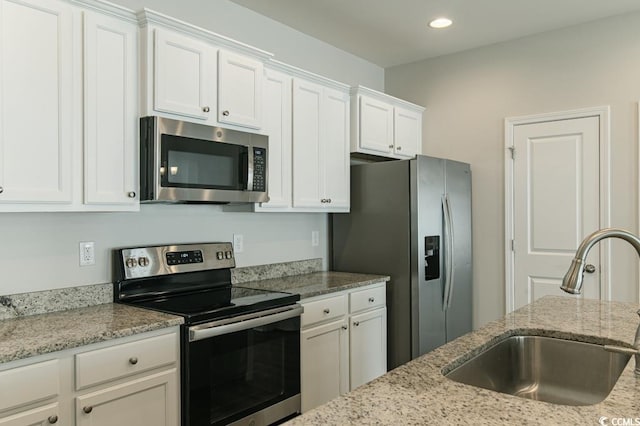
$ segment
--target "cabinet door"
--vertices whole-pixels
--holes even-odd
[[[81,396],[76,398],[76,425],[81,426],[94,426],[131,425],[142,426],[173,425],[177,426],[179,422],[178,415],[179,395],[177,391],[177,373],[175,368],[167,371],[144,377]]]
[[[344,319],[327,324],[307,329],[301,331],[301,412],[305,412],[345,393],[349,390],[349,368],[348,327]]]
[[[206,120],[215,116],[215,83],[216,79],[215,56],[215,49],[203,42],[165,30],[155,29],[154,68],[154,110]]]
[[[73,44],[74,25],[71,7],[66,3],[53,0],[0,0],[0,130],[0,203],[30,202],[59,203],[69,204],[72,200],[72,176],[71,169],[74,129],[74,75],[82,69],[78,57],[74,57]]]
[[[321,171],[321,165],[323,161],[324,149],[321,149],[321,125],[327,124],[321,121],[321,106],[323,102],[323,86],[302,80],[294,79],[293,86],[293,207],[314,207],[325,206],[320,202],[324,197],[321,187],[321,179],[324,175]]]
[[[292,174],[291,102],[291,90],[292,78],[284,73],[266,69],[264,83],[264,122],[263,131],[269,136],[268,159],[268,193],[270,199],[268,203],[262,203],[256,210],[291,207],[292,191]]]
[[[394,114],[394,137],[395,143],[394,154],[401,157],[412,158],[421,152],[422,136],[422,118],[421,113],[398,107],[396,107]]]
[[[262,124],[262,83],[264,70],[262,62],[240,55],[225,51],[220,49],[218,59],[218,122],[254,128],[260,128]]]
[[[394,109],[390,104],[365,96],[359,96],[358,100],[359,114],[358,120],[359,128],[359,148],[371,150],[384,155],[389,154],[393,152],[394,144],[393,140],[394,136],[393,121],[394,123]]]
[[[48,405],[29,410],[24,411],[4,418],[0,417],[0,426],[41,426],[57,424],[64,424],[71,425],[72,423],[69,419],[59,418],[59,405],[57,402]]]
[[[386,337],[386,308],[383,308],[350,317],[351,328],[350,333],[350,389],[352,390],[386,373],[386,356],[387,352]]]
[[[322,119],[321,138],[322,147],[321,164],[321,171],[323,187],[323,199],[328,209],[337,208],[348,208],[350,204],[350,181],[349,177],[350,167],[350,162],[348,141],[349,133],[349,98],[346,93],[335,90],[325,89]]]
[[[138,119],[137,102],[137,28],[134,24],[96,13],[84,12],[84,36],[85,108],[84,112],[85,142],[85,204],[114,204],[137,205],[137,123]]]

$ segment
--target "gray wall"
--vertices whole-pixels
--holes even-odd
[[[327,252],[327,214],[235,213],[224,211],[220,206],[144,205],[139,213],[0,213],[0,295],[109,282],[111,281],[109,250],[115,247],[143,244],[213,241],[231,241],[233,233],[244,234],[244,252],[237,255],[237,266],[243,266],[322,257],[326,268]],[[362,84],[382,90],[384,82],[384,69],[225,0],[191,0],[186,2],[163,0],[119,0],[118,3],[136,10],[147,7],[274,53],[279,60],[349,84]],[[78,245],[79,241],[94,241],[96,245],[96,265],[80,268],[78,257]],[[311,247],[311,231],[320,231],[320,246]]]
[[[502,315],[505,303],[504,248],[504,119],[508,117],[605,105],[611,105],[611,225],[636,231],[638,192],[637,178],[638,144],[637,102],[640,98],[640,14],[630,14],[451,55],[386,69],[385,86],[388,93],[426,106],[423,147],[424,154],[456,159],[471,163],[473,173],[474,279],[474,326],[479,326]],[[637,261],[631,248],[616,240],[613,244],[612,277],[613,300],[638,301]]]

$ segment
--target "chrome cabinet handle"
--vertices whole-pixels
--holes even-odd
[[[399,146],[396,148],[399,152],[401,150],[401,146]]]
[[[355,322],[353,323],[355,327],[356,325],[356,327],[360,325],[360,322],[358,321],[353,321]]]
[[[92,406],[86,406],[84,407],[83,408],[83,412],[87,414],[91,413],[93,408]]]
[[[206,106],[205,106],[202,108],[203,112],[207,113],[210,112],[210,107]]]
[[[133,191],[129,191],[131,192],[127,192],[129,193],[127,194],[129,198],[134,198],[136,197],[136,193]]]
[[[324,314],[328,314],[330,313],[330,309],[326,308],[323,310]]]
[[[222,112],[222,115],[225,116],[225,117],[230,115],[230,112],[227,110],[226,110]]]
[[[585,267],[584,271],[591,274],[595,272],[596,271],[596,267],[592,264],[586,264]]]
[[[348,326],[344,325],[342,327],[343,330],[347,330],[348,328]]]
[[[371,303],[373,303],[375,301],[374,297],[371,297],[367,300]]]
[[[4,189],[1,185],[0,188],[0,194],[3,193]]]
[[[392,144],[388,146],[391,150],[392,149],[394,148],[394,145]]]
[[[136,357],[132,357],[129,359],[129,363],[132,365],[136,365],[138,362],[138,358]]]
[[[47,419],[50,424],[54,424],[57,423],[58,419],[58,416],[56,415],[51,415],[53,416],[49,416],[48,419]]]

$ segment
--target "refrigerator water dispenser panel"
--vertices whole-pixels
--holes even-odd
[[[440,279],[440,258],[439,254],[440,250],[440,237],[436,235],[437,236],[426,236],[424,241],[425,249],[425,281]]]

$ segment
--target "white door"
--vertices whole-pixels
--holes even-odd
[[[599,162],[600,140],[600,120],[598,116],[516,125],[513,130],[514,164],[513,200],[514,230],[514,293],[515,309],[546,295],[562,295],[573,297],[561,291],[559,287],[579,244],[585,236],[600,228],[600,179]],[[596,273],[586,274],[581,297],[600,299],[600,271],[599,250],[593,248],[587,261],[596,267]]]

